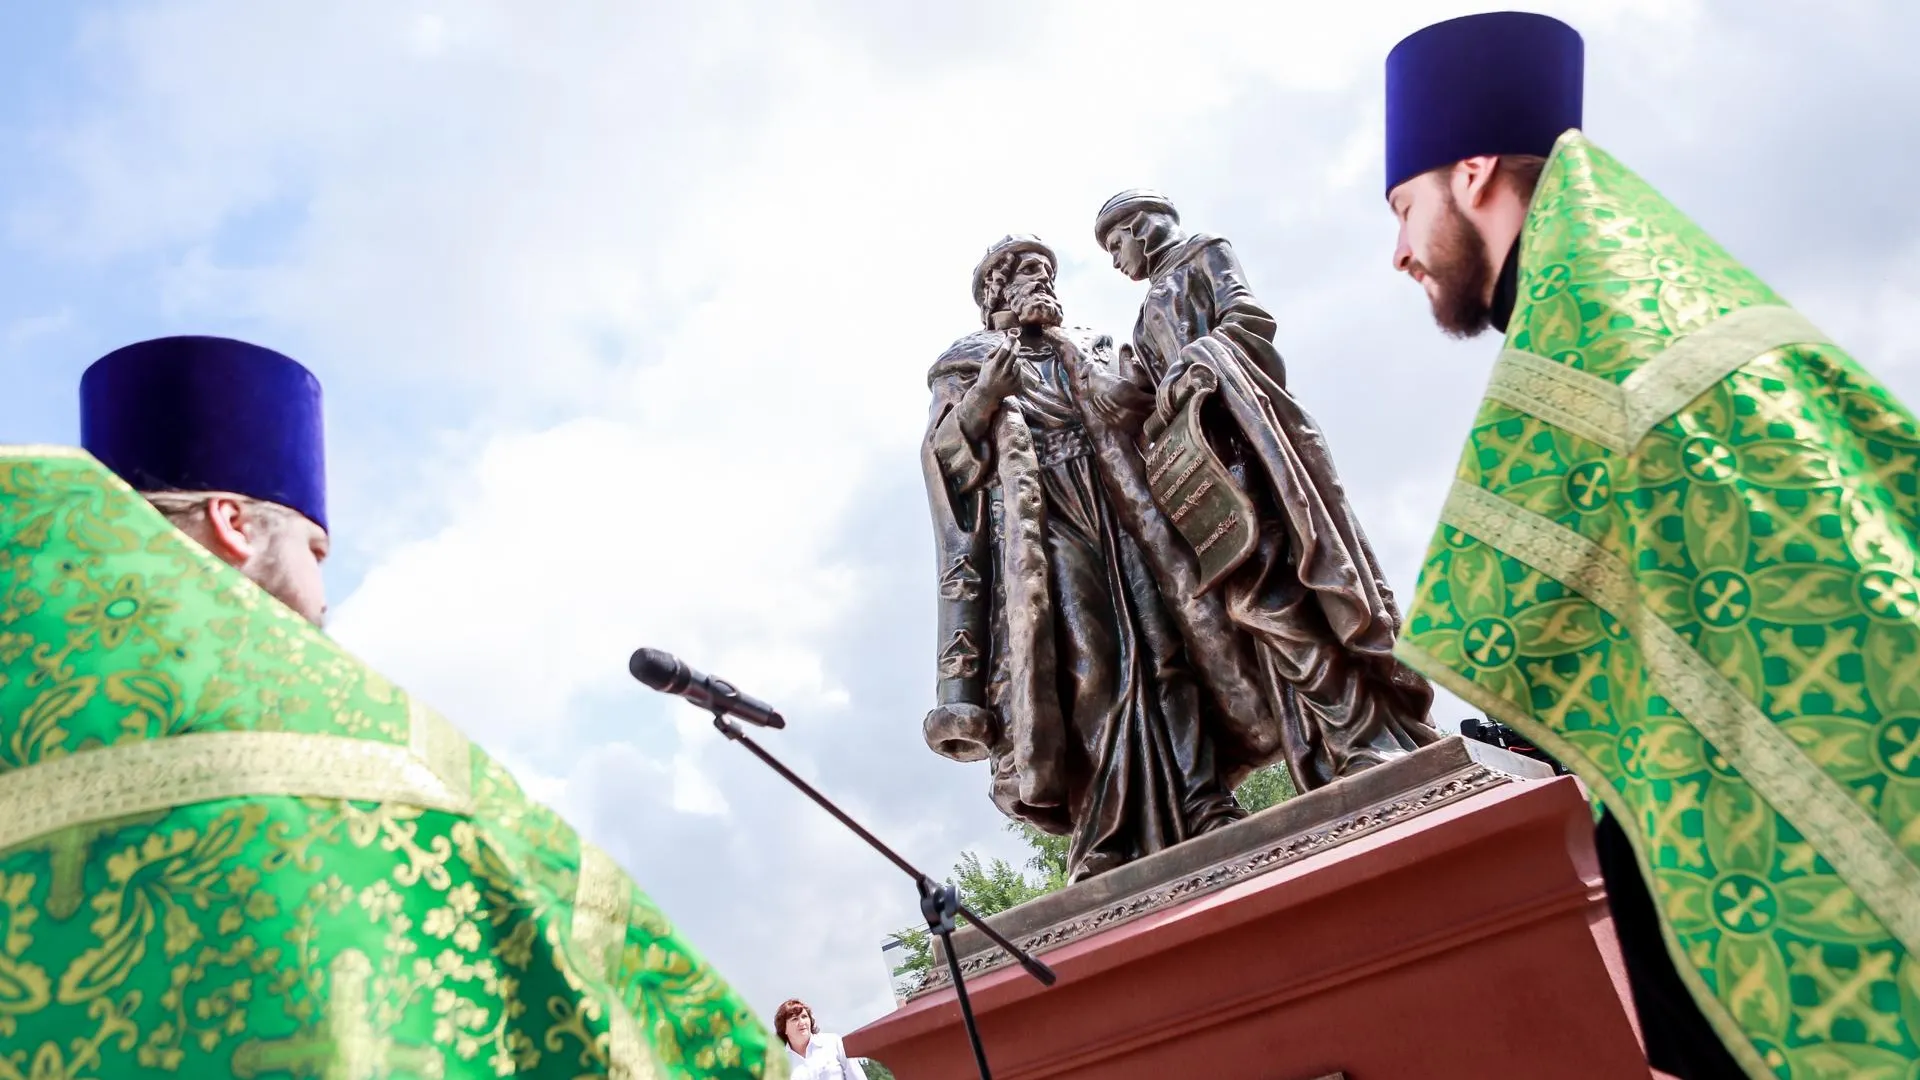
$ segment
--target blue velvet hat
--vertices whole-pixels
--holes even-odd
[[[80,381],[82,447],[138,491],[209,490],[229,492],[287,506],[327,529],[321,384],[298,362],[266,348],[218,337],[180,336],[145,341],[118,349],[90,365]]]
[[[1386,62],[1386,191],[1427,171],[1473,156],[1507,154],[1548,155],[1563,132],[1582,125],[1584,47],[1580,35],[1567,24],[1547,16],[1520,12],[1499,12],[1458,18],[1431,25],[1405,38],[1391,51]]]

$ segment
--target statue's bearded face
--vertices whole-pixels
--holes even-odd
[[[1011,311],[1021,325],[1052,326],[1061,325],[1064,318],[1062,306],[1054,290],[1054,271],[1052,265],[1040,254],[1029,252],[1020,255],[1007,269],[1000,283],[1003,309]]]
[[[1431,173],[1408,181],[1390,193],[1389,200],[1400,220],[1400,234],[1394,257],[1395,268],[1412,276],[1426,291],[1437,323],[1446,334],[1464,338],[1475,336],[1491,327],[1490,295],[1494,272],[1482,231],[1465,214],[1441,176]]]

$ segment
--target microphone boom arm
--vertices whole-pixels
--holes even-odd
[[[739,743],[909,876],[920,890],[922,912],[930,931],[941,938],[981,1080],[992,1079],[951,937],[955,915],[963,915],[995,944],[1015,959],[1027,973],[1044,985],[1052,986],[1058,978],[1050,968],[1017,946],[961,902],[954,886],[940,884],[903,858],[754,741],[725,713],[713,710],[714,726],[728,739]]]
[[[730,739],[739,742],[917,882],[934,880],[913,866],[755,742],[727,717],[715,716],[715,726]],[[981,917],[956,900],[956,911],[977,927],[991,940],[1009,953],[1035,978],[1046,985],[1052,985],[1057,977],[1048,967],[1008,940]]]

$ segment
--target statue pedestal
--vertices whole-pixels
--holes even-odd
[[[993,918],[996,928],[1040,955],[1060,975],[1056,987],[1042,988],[976,932],[955,939],[995,1079],[1200,1077],[1216,1080],[1383,1080],[1554,1076],[1560,1080],[1648,1077],[1593,853],[1591,814],[1572,777],[1544,778],[1537,763],[1453,737],[1410,756]],[[846,1036],[848,1051],[886,1064],[902,1080],[963,1080],[976,1074],[952,987],[940,978],[887,1017]]]

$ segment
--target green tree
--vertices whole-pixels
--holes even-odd
[[[963,904],[984,919],[1068,885],[1067,857],[1069,837],[1051,835],[1023,822],[1008,822],[1007,830],[1021,837],[1031,853],[1022,868],[997,857],[985,863],[976,852],[964,851],[946,882],[957,886]],[[1297,792],[1283,763],[1267,766],[1251,774],[1235,791],[1236,800],[1251,814],[1293,798]],[[930,933],[924,926],[900,931],[894,936],[902,943],[905,958],[896,971],[919,983],[933,967]]]
[[[1235,792],[1236,799],[1250,814],[1257,813],[1294,797],[1297,793],[1290,775],[1283,762],[1259,769],[1246,778]]]
[[[1068,838],[1052,836],[1022,822],[1008,822],[1007,830],[1021,836],[1031,851],[1024,870],[999,857],[985,863],[976,852],[964,851],[946,882],[957,887],[962,903],[983,919],[1065,886],[1067,875],[1066,859]],[[900,931],[895,935],[904,945],[905,957],[897,971],[920,980],[932,968],[931,933],[924,926]]]

